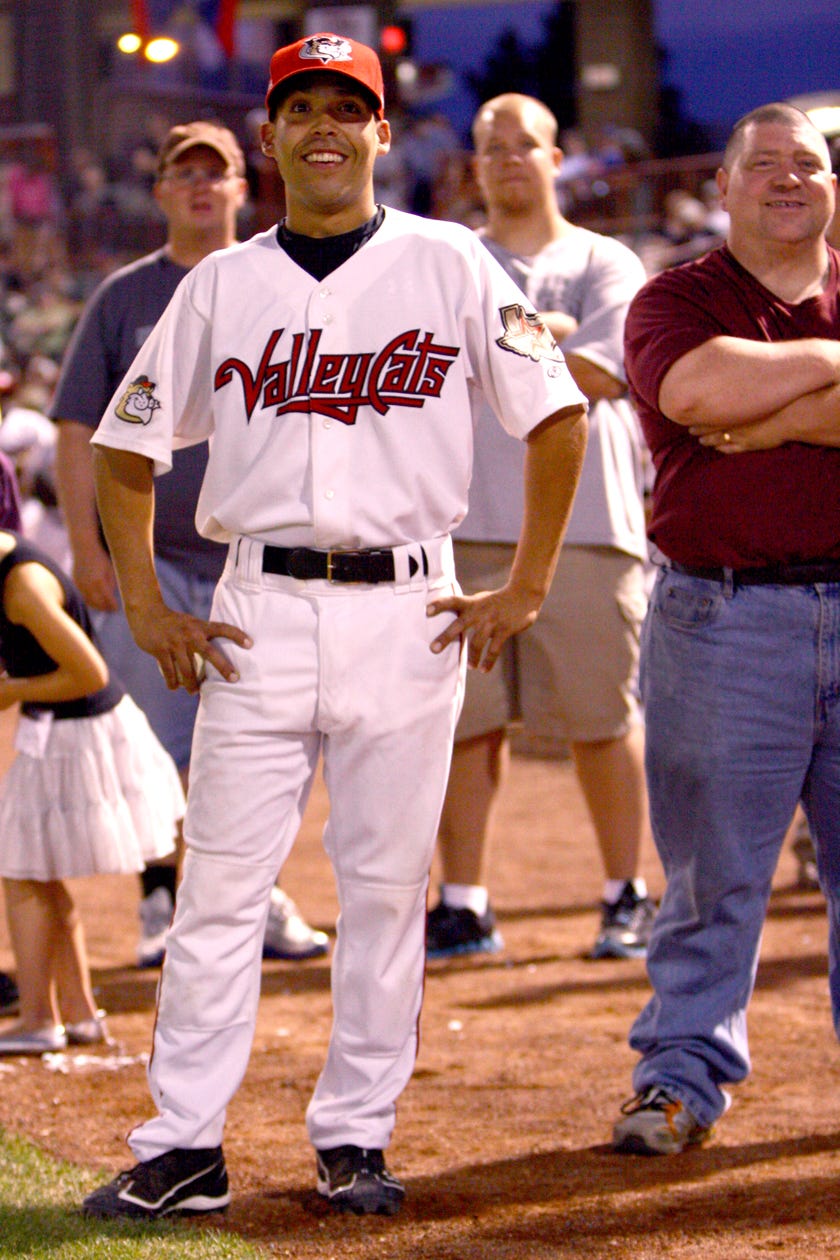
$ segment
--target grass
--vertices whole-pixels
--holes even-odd
[[[191,1260],[263,1260],[265,1253],[228,1234],[206,1229],[191,1231],[174,1222],[136,1223],[103,1222],[84,1217],[77,1208],[83,1196],[101,1182],[101,1177],[67,1164],[51,1160],[29,1143],[0,1131],[0,1259],[21,1260],[29,1256],[38,1260]]]

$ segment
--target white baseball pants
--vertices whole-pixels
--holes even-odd
[[[242,1080],[250,1054],[260,990],[262,941],[272,886],[298,831],[320,752],[331,809],[323,840],[335,873],[340,909],[332,968],[334,1022],[326,1062],[306,1114],[309,1136],[316,1149],[348,1144],[384,1149],[393,1131],[396,1101],[413,1071],[422,994],[427,883],[463,687],[463,655],[455,644],[437,656],[428,647],[446,623],[424,612],[433,594],[449,593],[455,584],[449,539],[433,543],[429,579],[415,578],[379,586],[334,585],[261,573],[262,544],[244,538],[233,549],[214,601],[213,618],[241,626],[254,640],[250,651],[221,643],[240,673],[240,682],[226,684],[212,668],[202,686],[184,831],[187,850],[162,976],[149,1079],[158,1115],[132,1132],[129,1146],[140,1161],[174,1148],[214,1147],[221,1143],[227,1105]]]

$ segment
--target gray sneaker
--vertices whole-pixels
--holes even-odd
[[[141,937],[137,951],[137,965],[141,968],[159,967],[163,961],[167,933],[174,913],[174,905],[172,897],[167,888],[159,886],[150,894],[141,900],[139,908],[141,923]]]
[[[368,1214],[395,1215],[401,1207],[405,1192],[403,1184],[390,1174],[385,1167],[383,1151],[374,1149],[367,1150],[351,1145],[345,1145],[335,1148],[316,1151],[317,1189],[338,1211],[349,1211],[359,1215]]]
[[[60,1052],[67,1049],[68,1039],[63,1026],[51,1024],[41,1029],[26,1031],[16,1027],[0,1036],[0,1055],[11,1055],[22,1056],[26,1055],[39,1056],[44,1054]]]
[[[313,928],[304,920],[292,898],[276,885],[272,890],[271,901],[263,945],[263,958],[269,960],[286,960],[297,961],[324,956],[328,951],[329,939],[326,933]]]
[[[680,1153],[690,1146],[702,1144],[710,1137],[713,1129],[703,1127],[680,1101],[660,1086],[653,1086],[621,1105],[622,1118],[615,1124],[613,1132],[613,1149],[618,1152],[645,1155],[664,1155]]]
[[[656,905],[650,898],[638,896],[631,881],[627,881],[617,902],[613,904],[602,902],[602,920],[600,930],[591,953],[593,959],[609,958],[628,959],[646,957],[647,950],[656,913]]]

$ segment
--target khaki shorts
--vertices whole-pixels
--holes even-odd
[[[647,605],[643,563],[621,551],[604,547],[568,546],[562,550],[552,587],[535,624],[510,640],[490,674],[468,669],[465,702],[456,732],[456,740],[465,740],[514,724],[523,724],[529,751],[544,756],[563,755],[569,743],[585,743],[618,738],[642,720],[637,691],[640,629]],[[498,587],[506,581],[514,551],[513,545],[455,542],[456,574],[465,594]]]

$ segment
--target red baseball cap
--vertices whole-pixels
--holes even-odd
[[[347,77],[366,89],[377,102],[377,115],[381,116],[384,109],[384,85],[381,64],[375,51],[366,45],[348,38],[327,32],[312,35],[277,50],[271,58],[269,83],[265,100],[267,109],[273,92],[278,86],[294,76],[315,71],[327,71]]]

